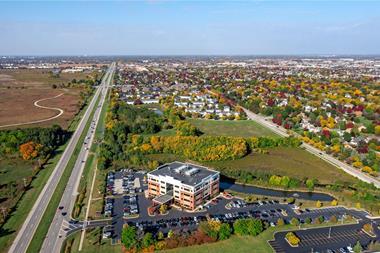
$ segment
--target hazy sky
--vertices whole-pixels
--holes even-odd
[[[0,2],[0,55],[71,55],[76,54],[101,55],[112,54],[133,55],[224,54],[380,54],[380,1],[313,1],[309,0],[297,1],[172,1],[149,0],[147,1],[46,1],[39,2],[31,1],[20,1]]]

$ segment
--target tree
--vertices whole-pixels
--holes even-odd
[[[331,223],[337,223],[337,217],[334,215],[332,215],[329,220]]]
[[[285,225],[285,223],[283,219],[281,218],[280,217],[277,221],[277,226],[281,226]]]
[[[246,219],[248,231],[248,234],[252,236],[255,236],[259,234],[263,231],[263,224],[261,220],[257,219]]]
[[[323,223],[325,219],[324,216],[319,216],[317,219],[317,220],[319,224]]]
[[[218,239],[220,240],[224,240],[229,238],[231,234],[231,228],[229,224],[228,223],[224,223],[222,224],[221,225],[219,230]]]
[[[337,206],[338,205],[338,201],[335,199],[331,201],[331,205],[333,206]]]
[[[288,232],[285,237],[286,237],[287,240],[291,245],[295,246],[299,244],[300,243],[300,239],[292,232]]]
[[[218,234],[221,226],[221,222],[219,221],[214,220],[210,220],[208,221],[204,221],[199,224],[199,228],[203,233],[212,238],[216,240],[218,238]]]
[[[306,225],[307,224],[311,224],[312,220],[310,217],[307,217],[305,220]]]
[[[165,214],[167,211],[167,205],[163,204],[162,204],[159,209],[159,210],[161,214]]]
[[[42,146],[41,144],[36,143],[32,141],[29,141],[29,142],[22,144],[19,149],[22,156],[24,160],[29,160],[37,157],[39,153],[37,153],[41,150]]]
[[[293,226],[298,226],[300,223],[298,219],[294,217],[293,217],[290,222],[290,224],[295,225]]]
[[[363,225],[363,230],[369,233],[373,233],[373,228],[371,224],[369,223],[367,223]]]
[[[159,231],[157,237],[158,240],[163,240],[164,239],[164,235],[162,231]]]
[[[312,179],[307,179],[305,185],[306,183],[306,185],[309,190],[313,190],[314,188],[314,180]]]
[[[143,248],[147,248],[153,244],[154,244],[154,240],[152,234],[148,232],[147,234],[146,232],[143,238],[141,243]]]
[[[168,234],[168,238],[172,238],[174,236],[174,232],[171,230],[169,230]]]
[[[357,242],[353,248],[353,251],[356,253],[358,253],[362,252],[362,247],[359,241],[357,241]]]
[[[125,247],[129,250],[135,247],[137,247],[138,240],[137,239],[137,232],[136,227],[132,226],[125,226],[122,231],[121,240]]]
[[[316,203],[316,207],[319,208],[321,208],[323,204],[322,203],[322,202],[318,200]]]
[[[375,130],[374,131],[377,136],[379,136],[380,134],[380,125],[376,125],[375,128]]]
[[[246,224],[245,219],[240,219],[236,220],[233,224],[234,233],[238,235],[247,235],[248,233],[247,222]]]

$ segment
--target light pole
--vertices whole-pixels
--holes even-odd
[[[331,227],[329,227],[329,231],[328,238],[331,238]]]

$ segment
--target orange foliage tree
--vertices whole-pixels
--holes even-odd
[[[32,141],[30,141],[21,145],[20,145],[19,149],[22,156],[24,160],[29,160],[37,157],[42,147],[42,145],[34,142]]]

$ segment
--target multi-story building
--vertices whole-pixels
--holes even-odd
[[[148,193],[150,197],[154,197],[153,202],[160,204],[172,203],[185,209],[194,210],[208,200],[215,196],[219,193],[219,185],[220,173],[202,166],[187,163],[173,162],[158,167],[156,170],[152,171],[147,174],[148,186]]]

